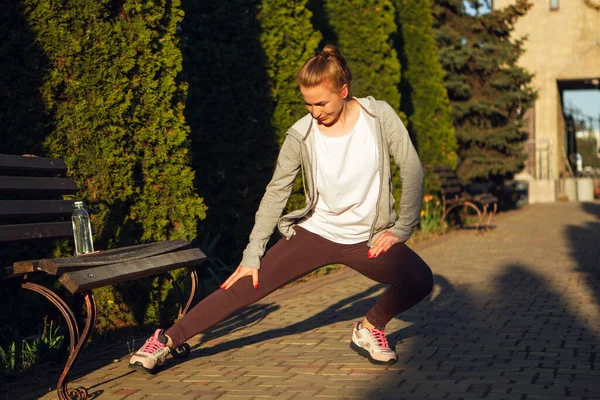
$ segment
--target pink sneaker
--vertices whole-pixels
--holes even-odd
[[[163,333],[163,330],[157,329],[154,335],[148,339],[145,343],[130,359],[129,365],[131,368],[142,369],[150,373],[155,367],[163,364],[171,350],[167,345],[168,339]]]
[[[371,363],[376,364],[394,364],[397,360],[397,354],[390,348],[383,330],[379,330],[375,328],[371,331],[366,328],[362,328],[361,323],[357,322],[354,328],[350,348],[357,352],[361,356],[368,358]]]

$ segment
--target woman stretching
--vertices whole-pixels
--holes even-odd
[[[163,363],[170,351],[195,335],[212,327],[236,311],[261,299],[282,286],[328,264],[343,264],[378,282],[390,285],[362,320],[355,323],[349,347],[373,363],[392,364],[398,359],[395,351],[389,347],[384,331],[386,325],[393,317],[417,304],[432,290],[432,273],[426,263],[405,244],[419,220],[423,190],[423,169],[406,129],[394,110],[386,102],[368,98],[351,97],[351,73],[343,57],[335,46],[329,45],[305,62],[297,77],[302,98],[309,112],[288,130],[280,151],[274,173],[258,208],[253,229],[239,266],[220,288],[197,304],[180,320],[166,331],[158,330],[130,360],[130,366],[150,370]],[[306,200],[305,208],[281,216],[299,170],[303,178]],[[399,216],[395,212],[391,186],[390,155],[401,171],[402,193]],[[284,237],[265,253],[266,245],[276,226]]]

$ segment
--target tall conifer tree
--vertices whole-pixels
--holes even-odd
[[[267,60],[266,67],[269,79],[270,93],[274,109],[272,124],[280,143],[283,142],[287,129],[301,117],[306,114],[307,110],[301,98],[295,78],[296,74],[308,58],[314,55],[322,35],[314,29],[311,23],[312,12],[306,8],[307,0],[263,0],[262,11],[260,15],[261,31],[260,40]]]
[[[398,13],[399,31],[398,50],[403,68],[401,87],[402,99],[402,109],[409,117],[409,131],[414,139],[421,161],[426,168],[425,191],[430,192],[437,186],[432,167],[439,164],[456,166],[456,140],[452,123],[450,103],[443,83],[444,73],[438,58],[438,51],[433,33],[430,0],[395,0]]]
[[[406,118],[400,110],[400,94],[398,88],[401,76],[399,59],[393,43],[393,38],[397,31],[394,8],[392,0],[323,0],[323,11],[325,15],[321,16],[322,20],[327,22],[328,26],[326,32],[330,31],[332,38],[339,47],[347,61],[353,75],[352,95],[356,97],[372,96],[377,99],[387,101],[399,114],[406,124]],[[401,194],[399,172],[396,166],[392,163],[392,175],[394,190],[394,196],[398,207]]]
[[[254,220],[255,212],[272,172],[277,149],[277,139],[271,125],[274,107],[270,96],[265,54],[260,42],[261,30],[261,0],[183,0],[185,15],[182,25],[182,35],[184,43],[184,78],[189,84],[189,93],[186,108],[186,119],[191,128],[194,167],[197,172],[197,188],[209,207],[206,220],[200,225],[200,240],[216,243],[207,250],[212,256],[231,266],[239,262]]]
[[[397,30],[393,5],[391,0],[324,0],[324,9],[329,24],[336,37],[337,44],[352,70],[353,78],[353,95],[357,97],[373,96],[378,99],[387,101],[395,110],[400,111],[400,94],[398,90],[398,85],[400,81],[400,65],[392,38]]]
[[[306,0],[231,0],[224,2],[201,0],[184,0],[186,15],[183,25],[185,41],[185,79],[191,82],[186,114],[191,127],[194,152],[194,164],[198,172],[198,190],[204,196],[209,207],[206,220],[201,226],[202,236],[218,239],[214,254],[227,264],[237,266],[254,222],[254,215],[274,168],[279,144],[283,141],[287,129],[306,112],[295,82],[295,74],[310,55],[314,54],[320,37],[310,24],[311,12],[305,8]]]
[[[482,15],[469,15],[462,0],[433,0],[434,27],[438,46],[440,50],[440,60],[446,72],[445,82],[451,101],[458,145],[459,164],[458,175],[464,183],[478,179],[491,179],[499,181],[519,171],[526,157],[523,150],[523,143],[526,139],[521,119],[525,111],[532,105],[536,95],[531,85],[532,75],[516,64],[523,51],[524,39],[510,39],[516,22],[532,5],[526,0],[518,0],[514,5]],[[474,10],[480,10],[483,4],[483,0],[468,0]]]
[[[42,95],[48,114],[52,116],[52,129],[45,143],[49,155],[64,158],[81,190],[80,196],[88,202],[93,211],[92,220],[96,233],[96,248],[103,249],[118,245],[175,238],[193,239],[196,235],[198,221],[205,217],[205,207],[201,198],[195,193],[188,149],[188,129],[182,113],[187,88],[175,79],[181,70],[182,58],[176,34],[182,15],[178,0],[167,2],[148,2],[141,0],[125,0],[118,3],[108,0],[64,0],[58,1],[24,0],[25,13],[40,46],[48,57],[50,65],[42,89]],[[169,289],[157,280],[152,283],[157,291],[146,292],[147,284],[138,286],[134,291],[142,309],[136,321],[158,323],[160,318],[158,302]],[[101,303],[115,296],[114,304],[122,304],[120,296],[128,296],[128,291],[106,288],[98,298]],[[117,315],[116,311],[106,316],[110,320]]]
[[[47,117],[44,112],[44,105],[40,96],[39,88],[43,85],[44,75],[48,67],[48,60],[36,39],[24,14],[24,6],[22,0],[3,0],[0,5],[0,63],[2,70],[0,77],[0,119],[2,123],[0,127],[0,153],[19,154],[25,153],[43,155],[42,144],[47,133]]]
[[[307,59],[314,55],[322,36],[319,32],[314,29],[311,23],[312,12],[307,8],[307,0],[263,0],[260,17],[261,27],[261,35],[260,40],[266,56],[266,68],[269,78],[270,95],[273,109],[272,123],[279,145],[283,142],[287,129],[293,125],[299,118],[306,114],[307,110],[302,100],[295,77]],[[287,206],[287,210],[297,209],[303,207],[305,201],[301,176],[297,176],[290,199]]]
[[[204,205],[193,189],[193,173],[189,165],[188,142],[189,129],[185,124],[182,112],[186,88],[175,79],[181,68],[181,53],[177,46],[176,28],[182,16],[178,0],[165,4],[131,0],[125,1],[120,8],[114,8],[112,1],[86,1],[64,0],[60,2],[26,1],[31,23],[40,43],[51,61],[52,68],[43,87],[43,93],[48,109],[54,113],[55,128],[46,140],[50,154],[64,158],[82,190],[82,195],[95,210],[94,225],[101,241],[124,244],[140,240],[163,240],[169,238],[194,238],[198,220],[204,217]]]

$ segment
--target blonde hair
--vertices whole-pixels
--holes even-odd
[[[296,79],[300,86],[309,87],[314,87],[326,82],[330,83],[332,92],[341,90],[344,84],[348,86],[348,96],[350,96],[350,90],[352,78],[351,72],[347,65],[346,61],[336,46],[330,44],[326,46],[312,57],[307,60],[304,65],[298,73]]]

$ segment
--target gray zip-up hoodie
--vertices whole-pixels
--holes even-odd
[[[379,176],[381,181],[377,206],[374,212],[368,243],[370,247],[374,241],[386,228],[404,240],[409,238],[414,228],[419,222],[423,193],[423,168],[405,126],[390,105],[385,102],[370,97],[357,100],[365,112],[369,126],[374,135],[379,151]],[[293,125],[287,132],[278,157],[274,174],[259,205],[252,231],[240,265],[253,268],[260,268],[260,259],[264,254],[266,245],[277,224],[280,233],[290,240],[295,234],[293,227],[315,207],[317,202],[316,177],[317,164],[316,160],[315,139],[312,133],[312,115],[308,114]],[[306,202],[306,207],[281,216],[292,190],[293,183],[300,169],[302,172]],[[392,194],[392,183],[390,165],[390,155],[394,158],[395,163],[399,167],[402,184],[402,196],[400,206],[400,216],[396,215],[394,208],[395,200]]]

